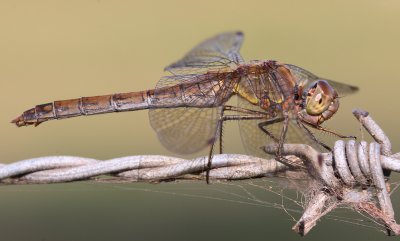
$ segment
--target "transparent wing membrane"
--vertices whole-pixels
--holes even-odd
[[[233,64],[236,65],[244,62],[239,53],[240,48],[243,42],[244,37],[242,32],[225,32],[227,33],[222,33],[211,38],[206,40],[198,45],[189,52],[180,60],[166,67],[165,70],[173,72],[177,68],[205,68],[207,69],[224,68],[228,67]]]
[[[306,86],[311,83],[318,80],[325,80],[336,90],[340,97],[341,96],[346,95],[354,93],[358,91],[358,87],[342,83],[337,82],[332,80],[328,80],[323,78],[321,78],[310,72],[304,69],[294,65],[289,64],[285,64],[285,66],[289,68],[297,80],[298,83],[303,84],[303,86]]]
[[[220,108],[184,108],[154,109],[150,111],[150,121],[153,128],[156,132],[160,141],[167,149],[176,153],[185,154],[195,153],[210,145],[216,136],[218,120],[220,112]]]
[[[166,148],[174,152],[184,154],[194,153],[212,144],[218,137],[217,133],[218,121],[220,115],[221,107],[233,93],[233,88],[239,79],[233,77],[230,72],[232,66],[242,62],[239,52],[243,39],[243,34],[239,32],[231,32],[218,35],[203,42],[193,49],[180,60],[165,68],[171,74],[161,78],[155,87],[153,102],[161,101],[163,105],[167,105],[171,108],[150,109],[149,116],[152,127],[156,131],[160,141]],[[174,88],[173,92],[170,88]]]
[[[153,100],[162,102],[162,104],[170,108],[158,108],[150,109],[149,116],[152,127],[156,131],[161,142],[166,148],[176,153],[187,154],[199,151],[212,143],[218,138],[216,132],[222,106],[229,98],[233,93],[233,87],[238,80],[230,77],[229,73],[221,74],[216,73],[207,75],[195,76],[188,75],[164,77],[159,83],[160,87],[156,87]],[[173,85],[174,94],[170,93],[170,89],[164,87]]]

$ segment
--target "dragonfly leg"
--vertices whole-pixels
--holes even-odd
[[[217,138],[213,138],[214,140],[213,140],[211,145],[210,146],[210,150],[208,156],[207,164],[206,169],[206,183],[209,184],[210,184],[209,180],[209,176],[211,168],[212,162],[212,158],[215,142],[215,139]]]
[[[219,137],[222,138],[222,128],[225,121],[238,120],[250,120],[261,119],[265,118],[265,115],[260,114],[248,115],[223,115],[224,111],[224,109],[222,109],[221,113],[220,118],[218,121],[217,131],[219,132]],[[211,142],[207,165],[206,170],[206,181],[208,185],[209,183],[209,174],[211,169],[212,161],[212,157],[216,140],[216,138],[214,138],[209,142]],[[222,148],[221,139],[220,140],[220,152],[222,152]]]
[[[297,166],[297,165],[292,163],[291,161],[287,159],[282,156],[282,152],[284,141],[285,141],[288,128],[289,120],[289,116],[287,112],[283,112],[283,124],[279,140],[278,147],[276,155],[275,160],[284,164],[290,168],[296,168]]]
[[[249,109],[242,108],[235,106],[228,105],[224,105],[221,112],[220,117],[221,121],[222,120],[219,131],[219,153],[222,154],[223,152],[223,144],[222,140],[223,132],[223,118],[225,111],[232,111],[243,114],[251,115],[255,115],[255,116],[259,115],[261,116],[266,114],[262,112]]]
[[[240,113],[253,115],[257,115],[257,114],[261,115],[265,115],[265,112],[258,111],[249,109],[242,108],[235,106],[225,105],[223,110],[226,111],[234,111]]]
[[[279,140],[277,152],[276,159],[278,159],[282,160],[282,150],[284,142],[286,137],[288,126],[289,121],[289,117],[287,112],[283,112],[284,116],[283,125],[281,133]]]
[[[279,143],[279,139],[276,137],[265,128],[266,126],[280,122],[284,121],[284,118],[282,117],[277,117],[263,122],[260,122],[258,125],[259,128],[273,140],[277,143]]]
[[[284,117],[277,117],[275,118],[258,124],[259,128],[266,134],[275,142],[278,144],[277,152],[276,153],[275,160],[289,167],[290,168],[296,168],[296,165],[291,164],[291,161],[287,160],[286,158],[282,157],[282,150],[287,131],[287,130],[289,119],[288,115],[284,113]],[[269,131],[265,128],[266,126],[277,123],[279,122],[284,122],[282,130],[279,139]]]
[[[354,136],[348,136],[342,135],[338,133],[337,133],[332,130],[327,129],[321,126],[316,126],[315,128],[322,131],[330,133],[340,138],[349,139],[356,139],[356,137]]]
[[[224,113],[226,110],[226,106],[223,106],[223,107],[220,114],[218,124],[217,129],[219,136],[219,154],[222,154],[223,150],[223,144],[222,140],[223,132],[223,123],[222,118],[223,120]],[[207,179],[208,181],[208,177],[209,171],[211,167],[211,162],[207,170]],[[215,139],[214,142],[215,144]],[[210,163],[210,158],[209,161]]]
[[[329,146],[317,139],[311,131],[302,123],[298,120],[297,119],[297,123],[299,127],[303,129],[308,136],[315,142],[322,147],[328,151],[331,152],[332,150]]]

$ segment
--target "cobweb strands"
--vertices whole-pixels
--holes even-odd
[[[278,162],[245,155],[233,154],[214,155],[209,178],[227,180],[250,179],[261,177],[282,176],[295,179],[301,172],[311,178],[312,187],[309,191],[304,213],[294,226],[293,230],[301,235],[306,235],[317,223],[319,219],[337,207],[344,206],[349,207],[368,216],[386,227],[388,234],[400,235],[400,226],[396,223],[388,188],[388,177],[383,173],[400,172],[400,153],[392,154],[390,140],[368,113],[357,109],[352,113],[374,139],[372,143],[350,141],[346,142],[336,141],[333,153],[320,153],[309,146],[301,144],[284,144],[282,154],[306,168],[296,170],[290,169]],[[8,164],[0,164],[0,181],[3,185],[12,184],[20,184],[41,183],[45,184],[89,180],[102,182],[106,181],[115,182],[151,182],[170,181],[178,179],[186,179],[204,181],[208,158],[204,157],[187,160],[173,157],[150,155],[115,158],[101,161],[89,158],[66,156],[54,156],[35,158]],[[264,148],[267,153],[276,153],[277,145],[269,145]]]

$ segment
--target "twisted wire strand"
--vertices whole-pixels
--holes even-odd
[[[9,164],[0,164],[0,181],[5,181],[10,178],[15,183],[21,182],[26,183],[51,183],[68,182],[88,179],[104,175],[110,175],[116,178],[125,179],[129,179],[135,181],[154,181],[178,178],[185,178],[184,176],[190,174],[196,175],[201,178],[207,161],[206,157],[202,157],[189,160],[173,157],[150,155],[144,155],[140,156],[131,156],[123,157],[102,161],[96,159],[70,156],[52,156],[29,159]],[[268,160],[246,155],[232,154],[222,154],[213,156],[213,163],[210,177],[217,179],[247,179],[256,177],[269,175],[287,170],[285,166],[274,160]],[[356,154],[361,150],[368,151],[366,144],[362,142],[357,150],[347,150],[345,144],[335,145],[335,151],[339,152],[335,156],[335,160],[341,160],[343,165],[335,164],[343,180],[349,179],[353,181],[345,181],[346,184],[352,184],[356,182],[366,185],[366,181],[370,176],[369,169],[361,168],[363,166],[369,166],[368,157],[361,154]],[[400,162],[397,158],[400,153],[388,157],[380,155],[380,162],[383,168],[397,172],[400,172]],[[358,169],[364,169],[360,177],[355,174],[357,168],[352,165],[354,161],[347,161],[345,154],[353,153],[358,159],[359,165]],[[323,175],[326,183],[330,186],[340,185],[332,173]],[[290,154],[296,154],[300,150],[305,149],[304,145],[298,144],[288,147],[292,151],[286,150]],[[327,165],[332,165],[332,161],[328,158],[326,161]],[[301,162],[301,160],[292,156],[291,158],[296,161]],[[313,152],[306,152],[309,154]]]
[[[320,153],[311,147],[303,144],[284,144],[282,153],[287,158],[306,167],[298,171],[305,172],[324,187],[311,198],[303,215],[292,229],[302,235],[307,234],[316,224],[317,220],[340,204],[347,204],[366,213],[380,222],[385,224],[388,230],[400,236],[400,227],[394,219],[394,213],[389,194],[386,188],[383,170],[400,172],[400,152],[392,155],[391,144],[389,139],[368,113],[360,110],[356,110],[352,112],[358,120],[376,141],[371,143],[350,141],[346,142],[340,141],[336,142],[332,153]],[[0,183],[57,183],[91,179],[106,175],[118,180],[141,181],[148,182],[181,178],[186,179],[205,179],[205,172],[208,160],[206,156],[188,160],[165,156],[150,155],[146,156],[131,156],[102,161],[89,158],[66,156],[54,156],[35,158],[8,164],[0,164]],[[210,178],[231,180],[238,179],[247,179],[284,173],[291,170],[273,159],[267,160],[251,156],[235,154],[213,155]],[[275,154],[277,150],[277,145],[269,145],[263,148],[268,153]],[[376,192],[373,197],[370,190],[368,195],[360,192],[360,187],[374,188]],[[372,199],[378,199],[379,208]],[[325,188],[332,191],[326,193]]]
[[[187,160],[179,158],[163,156],[150,155],[146,156],[129,156],[103,161],[87,158],[68,156],[53,156],[30,159],[0,166],[0,181],[8,181],[14,183],[22,182],[25,183],[51,183],[68,182],[87,179],[104,175],[110,175],[122,179],[129,179],[135,181],[153,181],[183,177],[185,179],[184,175],[191,174],[199,175],[204,171],[207,164],[207,157],[203,157]],[[251,178],[259,176],[266,175],[285,170],[285,166],[273,160],[267,160],[260,158],[245,155],[231,154],[222,154],[213,156],[212,171],[209,177],[224,179],[236,179]]]

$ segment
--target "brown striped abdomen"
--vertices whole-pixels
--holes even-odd
[[[35,107],[26,111],[20,116],[11,121],[18,126],[37,125],[48,120],[69,118],[78,116],[100,114],[113,112],[130,111],[154,108],[194,107],[205,107],[218,106],[227,100],[233,92],[233,85],[222,85],[223,81],[220,79],[206,78],[202,80],[160,88],[156,92],[153,90],[89,97],[84,97],[76,99],[56,101],[49,103],[35,106]]]
[[[145,109],[149,108],[149,104],[148,97],[154,93],[153,89],[148,91],[144,91],[100,96],[84,97],[75,99],[56,101],[50,103],[38,105],[33,108],[26,111],[20,116],[13,120],[12,122],[19,126],[35,125],[36,126],[43,122],[54,119],[61,119],[85,115],[90,115],[114,112],[124,111]]]

